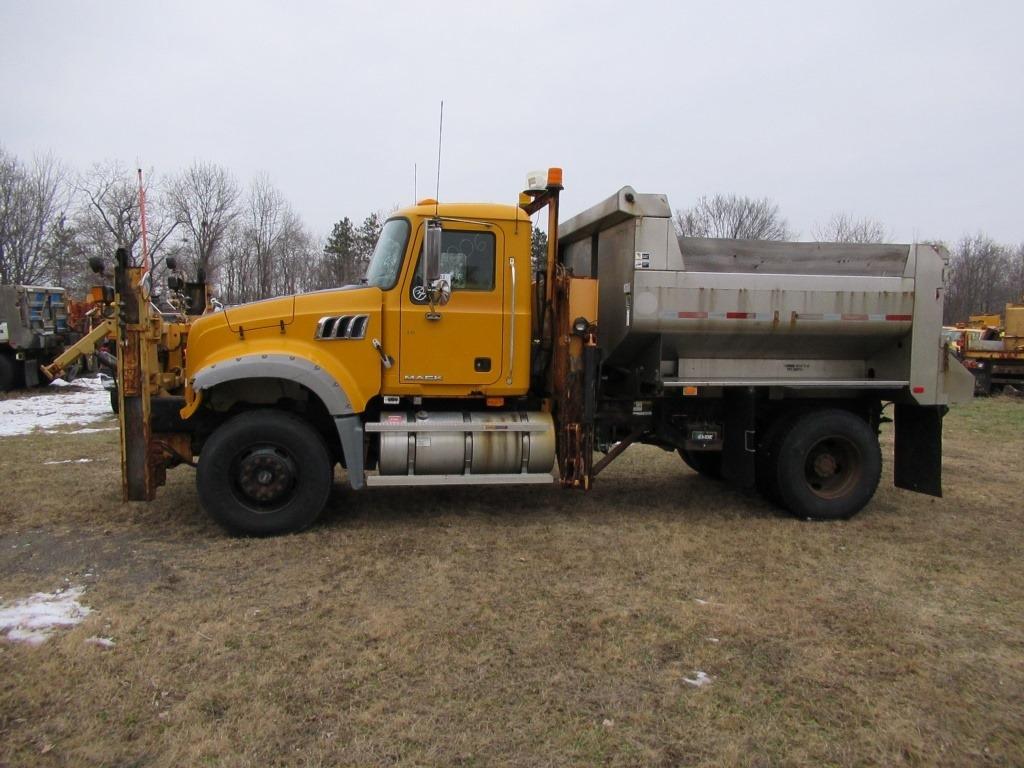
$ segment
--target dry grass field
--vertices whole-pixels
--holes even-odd
[[[230,538],[201,514],[190,468],[178,468],[152,505],[120,503],[116,432],[0,437],[0,603],[70,584],[85,586],[81,602],[94,610],[84,622],[37,647],[0,641],[0,765],[65,766],[607,765],[704,766],[1024,765],[1024,402],[994,397],[954,411],[947,419],[944,500],[893,490],[889,464],[873,504],[846,524],[810,524],[789,518],[766,503],[694,475],[675,455],[644,447],[627,450],[587,495],[555,489],[377,490],[354,495],[338,486],[327,515],[308,533],[271,539]],[[92,635],[113,638],[111,649],[85,643]],[[90,463],[43,464],[83,457]],[[698,671],[712,682],[695,687]]]

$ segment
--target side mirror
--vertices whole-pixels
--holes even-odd
[[[424,264],[425,268],[424,283],[428,288],[440,277],[440,260],[442,244],[442,225],[440,219],[432,219],[427,222],[424,249]]]
[[[169,256],[165,258],[165,263],[168,270],[173,271],[177,271],[177,262],[175,256]]]
[[[443,306],[449,303],[451,296],[451,274],[442,274],[431,284],[430,296],[432,300],[432,304]]]
[[[428,319],[437,320],[441,317],[436,310],[437,305],[445,306],[451,298],[451,275],[440,273],[440,261],[442,246],[442,224],[440,219],[432,219],[427,222],[424,245],[424,284],[430,304],[430,310],[427,314]]]

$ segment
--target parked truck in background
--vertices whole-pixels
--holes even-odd
[[[986,395],[1008,386],[1019,388],[1024,387],[1024,303],[1007,303],[1003,316],[993,315],[971,316],[969,326],[965,329],[961,345],[961,356],[965,365],[975,376],[977,393]]]
[[[766,243],[677,238],[667,198],[626,188],[564,223],[559,222],[560,169],[533,175],[517,206],[424,201],[396,212],[385,223],[361,284],[230,307],[175,324],[153,311],[145,293],[144,270],[122,249],[115,271],[124,498],[152,500],[169,467],[196,465],[199,500],[206,511],[233,531],[274,534],[310,525],[327,504],[336,465],[344,466],[349,487],[553,484],[587,490],[605,467],[635,442],[672,450],[701,474],[759,491],[802,518],[833,519],[852,516],[870,501],[882,473],[878,429],[887,417],[895,420],[894,476],[897,487],[941,495],[941,421],[949,403],[970,398],[974,381],[941,340],[946,252],[933,246]],[[531,216],[547,208],[547,262],[536,273],[531,262]]]
[[[32,387],[46,381],[39,374],[40,365],[48,364],[75,335],[69,323],[66,293],[64,289],[52,286],[0,285],[0,392],[27,386]]]

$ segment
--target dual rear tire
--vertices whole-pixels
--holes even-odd
[[[756,460],[756,483],[758,491],[767,499],[785,508],[798,517],[817,520],[847,519],[862,509],[871,499],[877,487],[881,472],[881,456],[877,436],[867,422],[850,412],[839,409],[820,409],[781,416],[770,426],[759,445]],[[683,460],[698,473],[716,479],[722,478],[722,452],[680,452]]]
[[[861,510],[870,501],[876,490],[881,476],[881,455],[877,436],[867,422],[847,410],[831,409],[810,412],[792,420],[780,428],[766,462],[768,496],[799,517],[818,520],[848,519]]]

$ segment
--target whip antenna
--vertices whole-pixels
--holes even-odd
[[[443,126],[443,109],[444,103],[441,99],[440,106],[439,131],[437,169],[436,177],[435,200],[435,218],[438,214],[439,186],[440,177],[441,157]]]

